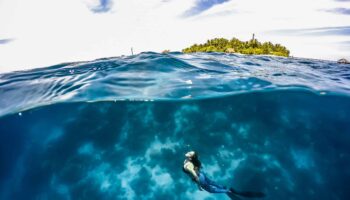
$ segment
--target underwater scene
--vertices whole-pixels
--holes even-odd
[[[122,199],[193,199],[198,200],[249,199],[238,195],[215,194],[200,190],[182,169],[187,151],[196,151],[202,164],[202,171],[213,181],[239,191],[253,191],[265,193],[265,197],[260,199],[282,200],[311,199],[324,200],[334,199],[345,200],[350,198],[350,66],[330,61],[308,59],[217,53],[205,53],[185,54],[174,52],[167,54],[147,52],[136,55],[100,59],[92,61],[68,63],[37,69],[0,74],[0,200],[34,199],[42,200],[99,199],[103,200]]]

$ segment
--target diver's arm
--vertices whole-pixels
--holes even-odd
[[[197,174],[194,169],[194,165],[190,162],[187,162],[184,167],[188,172],[190,172],[193,177],[198,184],[198,181],[199,179]]]
[[[192,163],[188,162],[189,163],[186,163],[184,167],[186,171],[187,170],[190,174],[191,173],[192,176],[198,187],[198,189],[202,191],[203,190],[200,184],[199,183],[199,178],[195,170],[194,169],[194,165]]]
[[[203,191],[203,189],[199,183],[197,181],[197,186],[200,191]]]

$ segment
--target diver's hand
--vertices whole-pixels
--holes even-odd
[[[197,176],[195,176],[194,179],[196,183],[199,183],[199,177]]]
[[[199,190],[202,191],[203,191],[203,189],[198,183],[197,185]]]
[[[202,191],[203,191],[203,189],[200,184],[199,181],[199,177],[197,176],[193,178],[195,179],[195,181],[197,184],[199,190]]]

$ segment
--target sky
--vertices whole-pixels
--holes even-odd
[[[50,0],[0,0],[0,73],[4,72],[48,66],[65,62],[90,60],[98,58],[125,55],[131,55],[131,48],[137,53],[148,51],[160,52],[166,49],[173,51],[179,51],[195,43],[203,43],[212,38],[221,37],[229,39],[235,37],[241,40],[249,40],[254,32],[259,41],[269,41],[282,44],[290,50],[292,56],[317,59],[336,60],[343,58],[350,59],[350,0],[201,0]]]

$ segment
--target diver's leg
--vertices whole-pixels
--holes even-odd
[[[200,185],[207,185],[208,183],[207,184],[207,179],[205,175],[201,172],[200,172],[198,176],[199,181],[198,179]]]
[[[211,193],[226,193],[230,192],[228,188],[219,185],[209,179],[202,173],[200,173],[200,178],[199,176],[201,186],[202,188]]]
[[[229,189],[218,187],[217,187],[213,185],[206,185],[208,186],[202,189],[206,189],[205,190],[211,193],[228,193],[230,192]]]
[[[224,189],[228,189],[224,186],[220,185],[215,182],[211,180],[207,177],[205,175],[206,181],[209,185],[215,186],[213,187]]]

